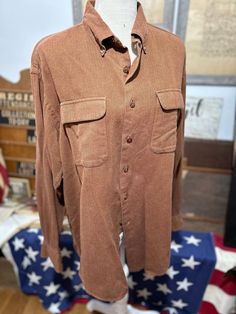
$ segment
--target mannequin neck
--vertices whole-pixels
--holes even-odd
[[[130,35],[132,28],[137,12],[137,0],[95,0],[95,8],[102,18],[112,31],[121,41],[126,42],[124,34]]]

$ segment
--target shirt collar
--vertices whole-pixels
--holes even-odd
[[[115,35],[114,34],[109,27],[102,18],[95,8],[95,0],[87,0],[83,18],[83,22],[87,24],[92,32],[96,40],[100,47],[100,51],[103,57],[106,51],[106,47],[103,44],[103,40],[111,36],[114,40]],[[137,0],[137,12],[135,20],[132,29],[131,34],[138,35],[138,39],[140,39],[144,53],[146,53],[147,29],[147,22],[143,10],[141,3]],[[135,41],[135,40],[132,35],[132,40]]]

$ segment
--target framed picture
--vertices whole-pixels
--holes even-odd
[[[152,24],[163,28],[172,31],[173,29],[174,17],[175,5],[175,1],[173,0],[166,1],[164,0],[138,0],[141,2],[147,21]],[[88,0],[73,0],[74,24],[81,22],[84,12],[87,1]]]
[[[227,85],[236,85],[236,42],[235,38],[236,18],[236,0],[200,0],[196,1],[192,0],[179,0],[178,13],[178,18],[176,32],[185,42],[187,55],[186,64],[187,74],[187,80],[188,84]]]
[[[9,177],[9,181],[10,183],[8,195],[7,197],[13,200],[21,200],[31,198],[31,192],[30,183],[28,179],[24,178],[13,177]]]
[[[185,153],[189,164],[193,166],[226,169],[232,169],[235,160],[236,140],[236,87],[224,86],[211,86],[187,85],[186,95],[185,138]]]

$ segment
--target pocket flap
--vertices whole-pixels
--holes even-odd
[[[106,112],[106,97],[101,96],[99,97],[89,97],[72,100],[65,101],[60,103],[60,108],[61,120],[62,124],[66,123],[77,122],[82,121],[93,120],[103,117]]]
[[[161,107],[166,110],[175,109],[184,109],[184,101],[183,96],[181,90],[177,89],[172,89],[174,90],[164,90],[156,91],[156,94],[159,100]]]

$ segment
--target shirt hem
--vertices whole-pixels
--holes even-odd
[[[118,301],[122,299],[128,292],[128,283],[126,289],[125,288],[125,292],[114,298],[106,297],[96,294],[96,291],[95,293],[91,290],[86,288],[84,281],[80,273],[79,274],[79,275],[83,284],[84,288],[85,291],[92,296],[102,301]]]
[[[145,274],[153,276],[161,276],[165,274],[166,274],[167,271],[169,266],[165,267],[167,268],[162,271],[156,271],[156,272],[148,270],[144,270],[146,269],[142,266],[143,267],[140,267],[132,269],[129,266],[129,272],[136,272],[143,271]]]

